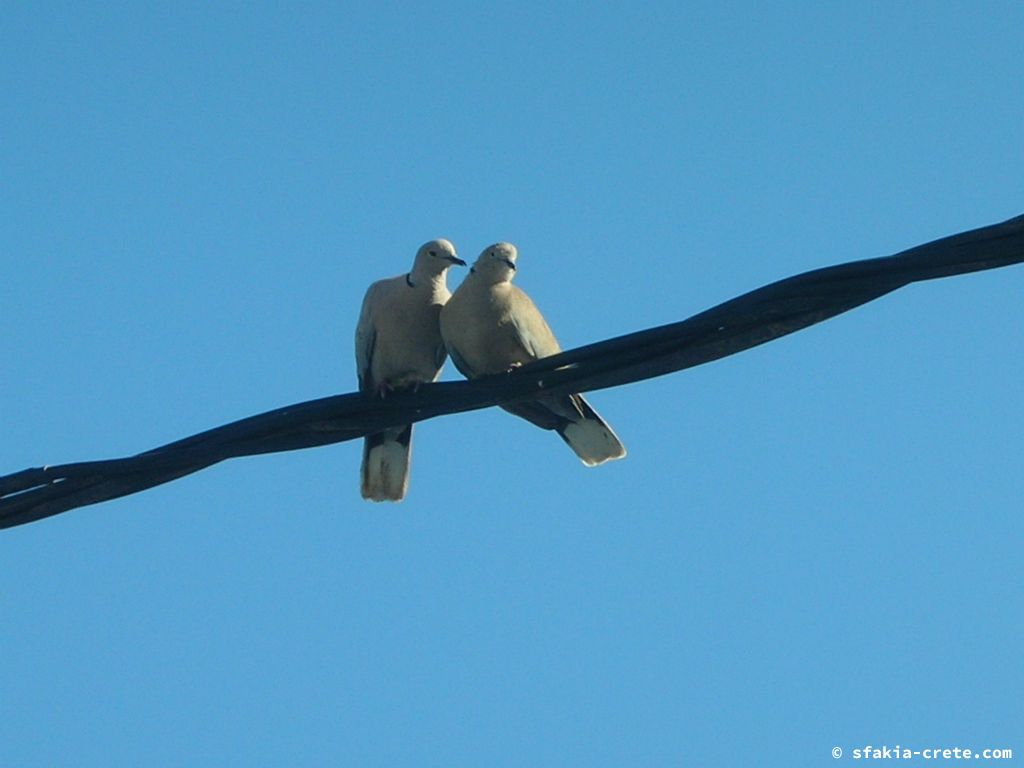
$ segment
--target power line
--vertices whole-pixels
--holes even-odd
[[[710,362],[762,344],[832,317],[914,282],[1009,266],[1024,261],[1024,219],[1022,215],[1004,222],[953,235],[886,257],[851,262],[807,272],[767,285],[682,321],[576,348],[529,364],[508,373],[468,381],[425,384],[416,392],[396,393],[381,401],[354,392],[295,404],[218,427],[131,457],[34,468],[0,477],[0,528],[14,527],[83,506],[131,494],[187,475],[230,458],[320,446],[350,440],[389,427],[530,398],[538,393],[585,392],[643,380]]]

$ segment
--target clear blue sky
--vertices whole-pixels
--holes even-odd
[[[521,766],[842,765],[861,744],[1024,749],[1022,558],[1024,551],[1024,268],[1013,268],[913,286],[808,331],[686,373],[594,394],[591,399],[629,447],[627,460],[586,470],[557,438],[498,410],[443,418],[417,427],[411,494],[401,506],[369,505],[358,497],[358,443],[230,462],[160,488],[0,533],[0,763],[6,766]],[[532,295],[566,348],[685,317],[746,290],[815,267],[879,255],[1024,213],[1024,5],[1014,2],[446,4],[13,3],[0,20],[0,470],[131,454],[239,417],[355,388],[352,337],[361,296],[371,280],[404,272],[422,241],[447,236],[467,259],[498,239],[520,246],[519,284]]]

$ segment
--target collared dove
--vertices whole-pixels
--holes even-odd
[[[470,273],[442,309],[440,321],[441,334],[449,354],[457,368],[468,378],[506,372],[525,363],[560,352],[561,348],[545,320],[527,294],[511,283],[516,270],[517,249],[511,243],[497,243],[485,249],[474,264]],[[554,429],[588,467],[626,456],[626,450],[614,432],[579,394],[547,396],[503,406],[507,410],[545,429]]]
[[[411,271],[407,274],[378,281],[370,286],[363,301],[355,336],[355,352],[360,391],[368,396],[383,397],[390,391],[418,387],[419,383],[435,381],[447,356],[439,330],[439,312],[451,295],[446,284],[446,271],[454,264],[465,266],[449,240],[439,239],[424,244],[418,251]],[[361,492],[364,499],[401,501],[408,489],[412,428],[410,424],[366,436],[361,467]]]

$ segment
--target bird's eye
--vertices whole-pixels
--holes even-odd
[[[429,253],[430,256],[435,257],[437,256],[437,252],[433,250],[430,250]]]

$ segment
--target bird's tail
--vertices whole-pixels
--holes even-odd
[[[365,436],[361,472],[361,493],[363,498],[374,501],[401,501],[407,493],[409,481],[412,425],[405,426]]]
[[[612,429],[587,402],[581,395],[572,395],[572,402],[580,414],[580,418],[567,421],[557,428],[558,433],[586,466],[596,466],[609,461],[625,457],[626,449]]]

